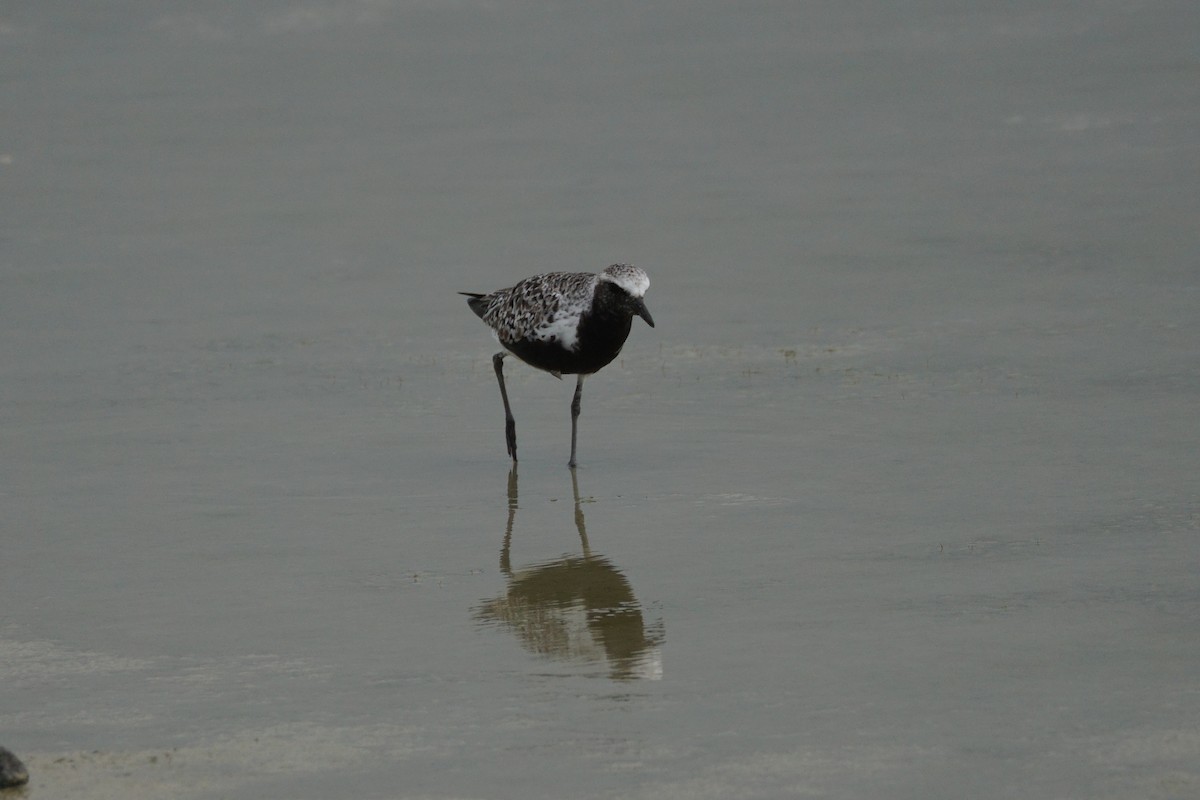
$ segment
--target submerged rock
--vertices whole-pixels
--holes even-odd
[[[25,766],[15,755],[5,748],[0,747],[0,789],[27,784],[29,778],[28,772]]]

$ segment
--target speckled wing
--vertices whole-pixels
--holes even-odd
[[[501,344],[507,346],[527,341],[557,342],[566,349],[573,349],[577,339],[577,327],[580,316],[589,308],[598,278],[592,273],[547,273],[522,280],[509,289],[501,290],[490,295],[482,319],[495,333]]]

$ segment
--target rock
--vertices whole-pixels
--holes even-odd
[[[5,748],[0,747],[0,789],[27,784],[29,778],[28,772],[25,766],[15,755]]]

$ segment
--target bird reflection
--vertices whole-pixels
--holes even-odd
[[[606,558],[590,551],[576,473],[571,470],[575,523],[582,549],[582,556],[567,556],[514,571],[510,559],[511,542],[518,503],[517,473],[515,464],[508,474],[508,514],[499,565],[508,582],[505,595],[481,603],[472,611],[475,620],[484,624],[495,624],[511,630],[526,649],[544,657],[562,661],[607,664],[610,678],[621,680],[662,678],[660,646],[663,640],[661,624],[648,627],[628,579]]]

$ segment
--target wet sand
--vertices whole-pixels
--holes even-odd
[[[0,19],[12,109],[0,142],[0,331],[0,421],[4,554],[0,564],[0,741],[29,766],[28,798],[351,797],[374,798],[1191,797],[1200,789],[1196,564],[1198,426],[1196,95],[1188,71],[1195,9],[1171,2],[1077,10],[1031,3],[989,13],[940,3],[921,11],[765,6],[753,17],[720,7],[594,12],[582,8],[338,2],[248,10],[218,2],[177,13],[135,3],[104,17],[48,6]],[[647,268],[656,328],[636,327],[622,356],[586,385],[575,480],[568,470],[570,384],[516,365],[507,371],[523,461],[511,475],[488,335],[455,291],[489,291],[543,269],[595,269],[626,259]]]

